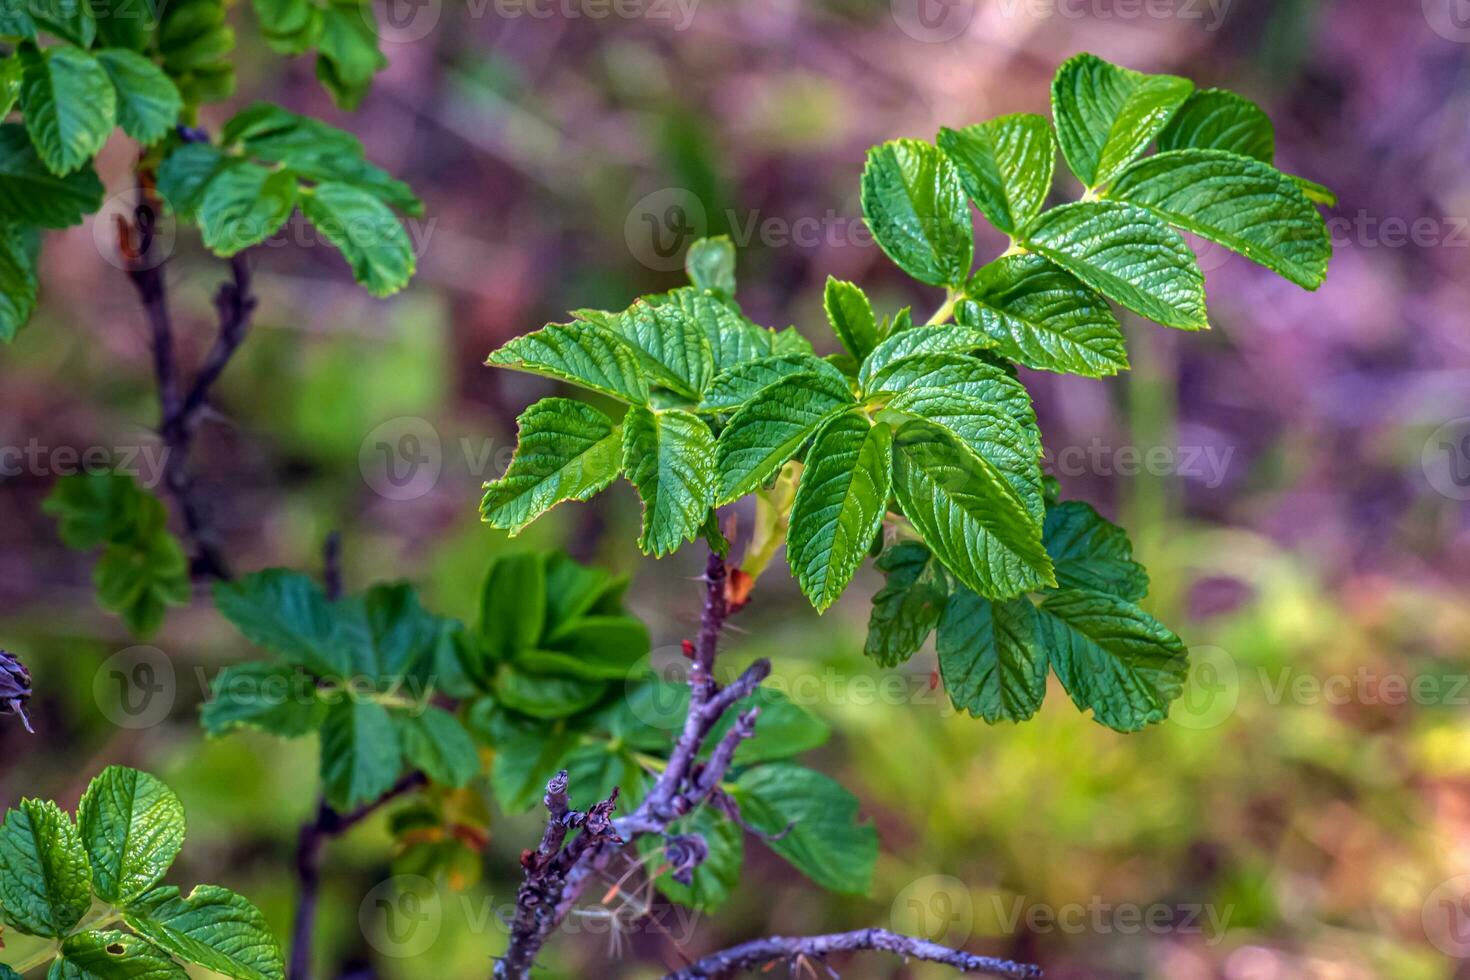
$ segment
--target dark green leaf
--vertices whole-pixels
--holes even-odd
[[[29,320],[37,301],[38,284],[30,249],[24,233],[18,226],[0,224],[0,341],[7,342],[13,340],[19,330]]]
[[[697,409],[702,412],[730,411],[739,408],[753,399],[767,387],[791,375],[806,373],[823,375],[837,383],[846,385],[846,380],[839,370],[826,361],[809,354],[796,353],[771,356],[740,363],[715,376]]]
[[[723,906],[738,885],[743,867],[744,850],[742,828],[707,805],[697,810],[690,816],[673,824],[667,833],[674,835],[699,835],[708,847],[708,854],[703,862],[693,870],[691,884],[686,886],[673,880],[672,872],[666,872],[655,879],[655,886],[670,901],[703,913],[711,913]],[[664,849],[664,839],[647,834],[639,839],[638,846],[643,855],[656,855]],[[662,857],[654,857],[654,866],[662,866],[668,862]]]
[[[949,599],[939,623],[936,644],[941,674],[947,691],[955,706],[989,722],[1027,720],[1039,709],[1046,692],[1047,657],[1039,639],[1038,613],[1028,597],[994,602],[962,587]]]
[[[853,396],[846,386],[824,375],[813,373],[794,375],[767,387],[737,412],[720,435],[716,447],[716,461],[721,484],[717,503],[723,505],[750,493],[773,476],[806,442],[824,422],[853,404]]]
[[[497,557],[489,567],[482,591],[478,635],[480,643],[491,658],[501,661],[511,660],[520,650],[535,648],[541,638],[548,602],[548,586],[545,555],[537,552],[523,552]]]
[[[857,895],[868,893],[878,850],[877,834],[872,825],[858,822],[859,801],[839,784],[823,774],[794,765],[779,763],[747,769],[737,780],[733,791],[745,822],[771,837],[765,843],[813,881],[832,891]]]
[[[220,582],[214,588],[215,607],[249,640],[285,657],[290,663],[300,665],[321,678],[342,677],[351,671],[350,660],[334,641],[337,627],[331,606],[318,585],[308,576],[282,569],[269,569],[229,582]]]
[[[197,964],[214,973],[237,980],[284,980],[283,954],[263,914],[245,898],[219,886],[200,885],[184,898],[176,886],[159,887],[128,907],[125,918],[130,927],[157,946],[187,962]]]
[[[239,728],[252,728],[284,737],[297,737],[318,730],[325,718],[326,706],[317,695],[315,678],[299,669],[282,664],[262,661],[229,667],[217,674],[211,686],[212,696],[201,708],[201,723],[210,736],[224,735]]]
[[[323,785],[329,804],[340,810],[349,810],[361,804],[375,801],[394,785],[402,770],[402,758],[398,736],[388,711],[381,704],[354,696],[331,707],[321,730],[321,772]]]
[[[650,381],[687,398],[697,400],[709,384],[714,372],[714,356],[704,328],[678,306],[669,304],[653,306],[640,301],[621,314],[601,319],[601,324],[625,341],[638,357],[642,368]]]
[[[1090,505],[1079,501],[1068,501],[1052,505],[1047,512],[1043,532],[1043,540],[1053,561],[1059,586],[1063,588],[1092,590],[1113,594],[1136,603],[1146,595],[1149,585],[1148,573],[1143,566],[1132,560],[1132,547],[1124,530],[1101,517]]]
[[[535,718],[553,720],[568,717],[598,702],[607,691],[608,685],[606,681],[528,673],[506,665],[496,674],[494,694],[505,706]]]
[[[623,466],[643,502],[643,518],[639,546],[646,554],[662,557],[697,537],[716,496],[715,438],[703,420],[688,412],[673,410],[654,412],[640,406],[631,407],[624,419]]]
[[[0,124],[0,220],[51,228],[63,228],[80,223],[85,216],[101,208],[104,190],[92,166],[84,166],[63,177],[53,174],[37,154],[24,127],[17,123]]]
[[[1243,155],[1269,164],[1273,161],[1275,145],[1274,128],[1268,116],[1257,104],[1233,92],[1220,89],[1208,89],[1194,92],[1185,102],[1158,136],[1158,149],[1162,152],[1185,149],[1215,149]]]
[[[170,132],[177,123],[183,105],[181,95],[173,82],[154,62],[131,50],[116,48],[97,52],[96,58],[110,78],[115,89],[117,122],[126,133],[146,146],[155,143]]]
[[[634,353],[622,340],[605,328],[591,323],[575,323],[566,325],[550,324],[538,331],[513,339],[490,355],[487,363],[570,382],[630,403],[642,405],[648,403],[648,389]]]
[[[874,563],[886,576],[885,586],[874,595],[864,652],[881,666],[892,667],[904,662],[920,649],[939,619],[949,592],[949,582],[930,550],[918,542],[904,542],[888,547]]]
[[[859,370],[858,381],[863,390],[868,393],[878,390],[875,381],[891,366],[904,359],[925,354],[962,353],[995,346],[996,342],[992,337],[974,328],[957,325],[935,325],[909,328],[893,334],[879,344],[863,362]]]
[[[8,924],[29,935],[58,938],[67,934],[91,908],[90,869],[81,838],[70,816],[52,802],[24,798],[16,809],[9,810],[0,831],[0,911]]]
[[[398,724],[403,752],[410,766],[423,771],[434,783],[445,786],[464,786],[480,773],[479,751],[460,722],[446,710],[430,705],[420,711],[402,712],[395,715]]]
[[[955,165],[933,145],[917,140],[894,140],[869,150],[862,178],[862,207],[868,224],[881,248],[897,265],[915,279],[933,285],[958,285],[968,276],[973,254],[973,227],[969,207]]]

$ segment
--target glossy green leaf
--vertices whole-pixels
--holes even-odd
[[[862,205],[865,218],[880,247],[900,268],[919,281],[934,285],[958,285],[969,275],[973,251],[973,226],[968,204],[955,166],[936,146],[916,140],[894,140],[869,150],[862,178]]]
[[[899,394],[922,388],[939,388],[963,394],[998,405],[1024,430],[1037,455],[1041,449],[1035,414],[1028,392],[1011,371],[989,360],[954,354],[927,354],[903,358],[876,374],[868,390],[870,395]]]
[[[698,407],[699,412],[721,412],[735,410],[757,397],[765,388],[790,376],[803,373],[823,375],[836,384],[846,385],[846,380],[840,371],[827,361],[808,354],[795,353],[765,357],[739,363],[715,376]]]
[[[648,388],[634,354],[622,340],[603,327],[589,323],[575,323],[566,325],[550,324],[538,331],[513,339],[490,355],[486,363],[570,382],[633,404],[647,404]]]
[[[1249,157],[1270,165],[1274,158],[1275,146],[1274,127],[1266,113],[1255,103],[1231,91],[1220,89],[1207,89],[1194,92],[1182,105],[1158,137],[1158,149],[1162,152],[1186,149],[1209,149],[1225,151]]]
[[[843,345],[858,362],[862,362],[877,344],[879,339],[876,318],[872,305],[865,294],[854,284],[828,276],[824,293],[824,306],[829,323]]]
[[[494,694],[507,707],[535,718],[552,720],[568,717],[597,703],[607,692],[608,682],[570,677],[529,673],[508,667],[500,669],[495,679]]]
[[[29,935],[58,938],[67,934],[91,908],[90,870],[81,837],[70,816],[50,801],[23,799],[17,808],[8,811],[0,834],[0,913],[8,924]]]
[[[78,823],[91,868],[93,889],[100,898],[113,904],[126,905],[153,887],[164,876],[182,847],[186,832],[183,805],[175,793],[153,775],[120,766],[109,766],[93,780],[79,803]]]
[[[801,352],[787,349],[801,339],[773,333],[747,319],[728,301],[715,294],[692,287],[684,287],[662,295],[646,297],[645,302],[663,310],[666,317],[675,310],[686,320],[698,325],[705,333],[712,353],[715,373],[727,370],[736,364],[774,354]],[[805,352],[810,353],[810,346],[806,345]]]
[[[480,773],[478,748],[455,716],[441,708],[430,705],[418,710],[397,713],[394,717],[398,724],[403,754],[411,766],[422,771],[436,784],[446,786],[464,786]]]
[[[328,802],[338,810],[349,810],[361,804],[375,801],[394,785],[402,770],[402,758],[399,739],[389,712],[379,703],[354,696],[331,707],[321,730],[321,772],[323,785]]]
[[[727,235],[697,240],[691,244],[685,258],[686,273],[695,287],[713,292],[722,299],[732,299],[735,293],[736,285],[735,271],[736,259],[734,246]]]
[[[225,155],[216,147],[207,143],[187,143],[174,148],[164,159],[157,170],[157,190],[164,203],[177,215],[188,220],[195,220],[206,189],[215,175],[224,169],[236,164],[236,159]]]
[[[926,354],[963,353],[995,346],[996,341],[988,335],[974,328],[953,324],[932,326],[916,326],[895,333],[879,343],[861,365],[858,376],[859,384],[865,392],[870,393],[878,389],[875,381],[889,367],[904,359]]]
[[[354,278],[374,296],[385,297],[402,289],[413,276],[417,264],[412,244],[402,225],[391,209],[376,195],[353,184],[324,181],[316,185],[309,194],[302,193],[301,210],[322,235],[341,252],[351,268]]]
[[[989,722],[1027,720],[1038,711],[1046,692],[1047,656],[1040,641],[1038,614],[1029,597],[993,602],[963,587],[950,597],[939,622],[936,643],[941,675],[948,694],[955,706]]]
[[[1151,212],[1135,205],[1114,200],[1066,204],[1043,213],[1029,233],[1027,247],[1046,257],[1110,299],[1162,325],[1192,330],[1208,328],[1203,277],[1193,254],[1181,236]]]
[[[316,679],[303,671],[283,664],[260,661],[225,668],[217,674],[211,685],[211,698],[201,707],[201,722],[208,735],[219,736],[241,728],[251,728],[284,737],[298,737],[317,730],[325,720],[326,706],[316,693]]]
[[[957,130],[942,128],[936,141],[956,167],[967,194],[989,221],[1002,231],[1014,237],[1019,236],[1042,209],[1052,183],[1057,149],[1050,123],[1042,117],[1030,114],[1013,114]]]
[[[881,666],[892,667],[903,663],[919,650],[938,622],[949,593],[949,581],[930,549],[917,542],[903,542],[887,548],[876,560],[875,565],[885,576],[885,585],[873,597],[864,652]]]
[[[68,937],[62,945],[61,958],[54,961],[47,980],[190,980],[185,970],[164,951],[142,937],[113,930],[103,931],[87,931]]]
[[[1106,301],[1076,277],[1037,255],[1012,255],[1001,258],[979,269],[967,287],[965,296],[974,303],[978,326],[997,341],[996,352],[1030,368],[1095,377],[1112,375],[1129,367],[1121,328]]]
[[[29,319],[37,305],[38,283],[31,252],[24,234],[18,226],[0,224],[0,342],[10,342]]]
[[[766,845],[819,885],[831,891],[857,895],[866,894],[870,888],[878,847],[877,833],[871,824],[858,822],[859,804],[857,798],[835,781],[821,773],[790,764],[779,763],[749,768],[737,778],[733,791],[745,822],[767,835]]]
[[[78,48],[67,46],[40,49],[25,43],[18,51],[22,66],[21,101],[25,126],[39,155],[51,172],[59,176],[69,174],[90,163],[110,135],[116,119],[116,95],[108,74],[93,56]]]
[[[514,456],[503,478],[487,484],[480,511],[483,520],[514,535],[541,515],[563,501],[585,501],[606,487],[622,470],[622,428],[597,409],[567,398],[546,398],[528,407],[518,419],[518,440]]]
[[[659,558],[678,549],[686,541],[694,540],[714,503],[717,479],[715,467],[715,438],[704,421],[691,413],[677,410],[653,411],[635,405],[624,418],[623,465],[644,506],[639,548]]]
[[[238,160],[221,167],[211,175],[200,191],[196,215],[205,245],[218,256],[227,257],[266,240],[284,225],[294,209],[298,198],[296,177],[288,171],[275,171],[247,161]]]
[[[1136,731],[1167,716],[1169,704],[1181,694],[1188,671],[1187,652],[1178,637],[1132,603],[1106,593],[1066,589],[1047,598],[1040,607],[1042,636],[1051,662],[1061,682],[1079,709],[1092,711],[1095,720],[1120,732]]]
[[[269,569],[214,586],[215,607],[246,639],[281,655],[291,663],[300,665],[319,677],[342,677],[351,671],[350,660],[335,642],[337,627],[331,606],[318,585],[309,576],[281,569]]]
[[[196,964],[220,976],[243,980],[284,980],[283,954],[264,915],[247,899],[223,887],[200,885],[184,897],[175,885],[157,888],[129,906],[124,919],[132,929],[158,947],[189,963]]]
[[[794,375],[769,386],[736,413],[719,436],[716,448],[716,464],[720,481],[717,503],[722,505],[738,499],[767,481],[790,459],[794,456],[822,424],[855,402],[848,388],[821,373]]]
[[[0,221],[51,228],[62,228],[79,224],[86,215],[98,210],[103,202],[104,190],[92,166],[84,165],[62,178],[52,173],[37,153],[24,127],[18,123],[0,124]]]
[[[1052,104],[1058,139],[1069,166],[1087,188],[1097,188],[1108,183],[1147,148],[1195,88],[1189,80],[1170,75],[1147,75],[1114,65],[1086,52],[1073,57],[1059,68],[1052,85]]]
[[[1169,223],[1232,249],[1305,288],[1314,289],[1323,284],[1331,251],[1331,240],[1321,215],[1295,182],[1269,165],[1227,151],[1189,149],[1157,154],[1139,161],[1121,174],[1108,194],[1144,208]]]
[[[623,339],[639,358],[640,366],[651,382],[691,399],[697,399],[708,386],[714,372],[714,356],[704,328],[677,305],[652,306],[640,301],[619,315],[605,318],[602,322],[611,332]]]
[[[15,53],[0,59],[0,118],[7,116],[19,100],[23,72],[21,59]]]
[[[859,412],[851,411],[832,418],[818,430],[798,486],[790,518],[787,547],[788,562],[802,590],[818,611],[822,612],[842,594],[867,553],[886,513],[892,474],[892,430],[884,423],[875,425]]]
[[[1109,593],[1130,601],[1139,601],[1148,593],[1149,581],[1146,569],[1133,560],[1131,544],[1125,531],[1100,516],[1089,504],[1078,501],[1066,501],[1055,504],[1048,509],[1043,530],[1043,541],[1053,561],[1059,587]]]
[[[376,73],[387,66],[387,58],[379,51],[379,36],[373,8],[356,0],[331,0],[321,9],[322,25],[317,43],[318,49],[317,76],[339,107],[348,110],[355,109],[365,95]]]
[[[170,132],[177,123],[183,107],[182,97],[173,81],[152,61],[142,55],[128,49],[115,48],[97,51],[96,58],[111,80],[115,90],[117,123],[127,134],[146,146],[155,143]]]

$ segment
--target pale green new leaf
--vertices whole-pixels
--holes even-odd
[[[183,960],[233,980],[284,980],[284,964],[281,950],[263,914],[247,899],[223,887],[200,885],[184,898],[176,886],[160,886],[129,906],[124,919],[133,930],[157,946]]]
[[[869,300],[859,287],[852,283],[828,276],[824,293],[824,307],[829,323],[843,345],[858,362],[862,362],[878,343],[879,337],[875,313]]]
[[[722,506],[751,492],[775,475],[776,471],[796,454],[822,424],[855,402],[846,385],[819,373],[794,375],[769,386],[736,413],[719,436],[716,449],[716,462],[720,488],[716,502]]]
[[[938,622],[949,594],[950,582],[931,551],[920,542],[908,541],[889,546],[875,561],[875,565],[885,576],[885,584],[873,597],[864,649],[864,653],[881,666],[894,667],[906,661],[919,650]]]
[[[957,168],[966,192],[987,219],[1000,230],[1014,237],[1018,237],[1041,210],[1052,183],[1057,149],[1050,122],[1040,116],[1029,114],[1013,114],[957,130],[942,128],[936,141]]]
[[[145,146],[153,144],[169,133],[177,123],[183,107],[182,97],[173,81],[152,61],[140,54],[126,49],[114,48],[96,52],[96,58],[110,78],[115,89],[117,122],[126,133]]]
[[[850,792],[826,775],[793,764],[778,763],[750,768],[738,777],[732,790],[744,821],[766,836],[766,845],[823,888],[845,894],[864,895],[869,891],[878,850],[877,832],[870,824],[858,822],[859,802]]]
[[[1018,722],[1032,717],[1041,706],[1046,690],[1047,657],[1039,637],[1038,613],[1028,597],[993,602],[963,587],[951,596],[939,621],[936,642],[940,671],[947,692],[955,706],[992,724],[1002,720]]]
[[[1042,635],[1054,670],[1079,710],[1092,710],[1096,721],[1121,732],[1136,731],[1167,716],[1169,704],[1181,694],[1188,670],[1187,651],[1177,636],[1142,610],[1126,600],[1100,592],[1070,589],[1049,596],[1040,606]]]
[[[630,403],[642,405],[648,403],[648,387],[633,351],[618,337],[603,327],[590,323],[579,322],[571,324],[550,324],[538,331],[515,338],[490,354],[486,363],[567,381]]]
[[[1100,516],[1089,504],[1079,501],[1067,501],[1054,504],[1048,509],[1043,529],[1043,541],[1052,558],[1059,587],[1091,590],[1109,593],[1130,601],[1140,601],[1148,592],[1149,580],[1146,568],[1133,560],[1131,544],[1125,531]]]
[[[1212,149],[1232,152],[1270,164],[1274,158],[1275,144],[1274,127],[1266,113],[1255,103],[1231,91],[1220,89],[1207,89],[1194,92],[1185,102],[1158,136],[1158,149],[1162,152],[1185,149]]]
[[[860,366],[858,374],[859,385],[867,394],[877,390],[875,382],[889,367],[904,359],[926,354],[960,354],[996,346],[996,341],[987,334],[971,327],[954,324],[909,327],[892,334],[876,346]]]
[[[70,816],[52,802],[26,799],[7,813],[0,831],[0,912],[8,924],[29,935],[58,938],[67,934],[84,916],[91,906],[90,870],[80,835]]]
[[[338,810],[349,810],[358,805],[376,800],[392,787],[402,771],[402,758],[398,736],[388,710],[378,702],[354,698],[331,707],[321,730],[321,775],[328,802]]]
[[[483,520],[515,535],[542,514],[564,500],[585,501],[606,487],[622,470],[622,435],[620,426],[593,407],[571,399],[547,398],[530,405],[517,420],[519,432],[515,455],[503,477],[487,485],[480,512]]]
[[[892,431],[886,423],[873,424],[862,414],[853,410],[832,418],[816,433],[791,511],[787,547],[788,562],[802,590],[820,613],[842,594],[872,544],[886,512],[892,473]]]
[[[960,284],[969,274],[973,251],[973,226],[968,202],[954,164],[935,146],[915,139],[894,140],[869,150],[862,178],[862,208],[869,227],[882,250],[902,269],[917,280],[933,285]]]
[[[22,64],[18,55],[12,54],[0,60],[0,120],[8,115],[19,99],[22,79]]]
[[[86,215],[95,212],[101,207],[104,189],[92,166],[84,166],[63,177],[56,176],[39,157],[24,127],[18,123],[0,124],[0,213],[5,220],[48,228],[65,228],[80,223]]]
[[[245,160],[232,160],[214,172],[201,189],[196,215],[205,245],[217,255],[228,257],[263,241],[279,230],[290,216],[297,202],[297,179],[289,171],[274,171]]]
[[[1305,288],[1315,289],[1324,282],[1332,243],[1320,213],[1295,182],[1269,165],[1227,151],[1187,149],[1162,153],[1140,160],[1120,175],[1108,195],[1144,208],[1171,224],[1232,249]]]
[[[1028,233],[1027,247],[1056,263],[1111,300],[1162,325],[1192,330],[1208,328],[1203,277],[1192,252],[1181,236],[1151,212],[1135,205],[1116,201],[1092,201],[1059,206],[1044,213]]]
[[[301,197],[301,210],[322,235],[341,252],[351,268],[354,278],[373,296],[384,297],[401,290],[414,275],[416,259],[411,240],[397,217],[378,195],[353,184],[323,181]]]
[[[1104,186],[1145,150],[1193,91],[1194,85],[1186,79],[1167,75],[1147,75],[1114,65],[1085,52],[1070,59],[1059,68],[1052,85],[1053,113],[1061,149],[1074,174],[1089,188]]]
[[[678,549],[685,542],[696,538],[714,501],[716,489],[715,438],[704,421],[689,412],[674,410],[655,412],[635,405],[624,418],[623,466],[644,504],[639,548],[659,558]]]
[[[895,441],[895,492],[905,514],[923,536],[925,542],[956,577],[982,595],[998,599],[1009,598],[1036,588],[1055,584],[1051,563],[1041,543],[1040,524],[997,468],[970,449],[944,427],[928,421],[911,420],[899,428]]]
[[[47,980],[189,980],[187,972],[166,953],[141,936],[109,930],[105,931],[87,931],[68,937],[62,945],[60,958],[54,961]]]
[[[109,766],[92,780],[78,807],[78,823],[92,871],[93,888],[99,897],[113,904],[125,905],[152,888],[164,876],[182,847],[186,830],[183,805],[175,793],[153,775],[121,766]]]
[[[726,301],[734,297],[736,286],[735,270],[736,258],[734,246],[727,235],[696,240],[690,247],[685,258],[686,273],[695,287],[712,292]]]
[[[770,356],[740,363],[722,372],[713,379],[697,410],[703,413],[727,412],[740,408],[769,386],[795,374],[812,373],[825,376],[837,384],[846,385],[846,379],[840,370],[827,361],[809,354],[797,353]]]
[[[982,267],[970,281],[965,294],[970,303],[960,306],[960,321],[970,323],[969,307],[973,305],[975,323],[996,340],[999,354],[1032,368],[1095,377],[1109,376],[1129,367],[1122,331],[1110,307],[1099,295],[1074,276],[1038,255],[1009,255]]]
[[[20,99],[25,125],[40,156],[52,173],[62,177],[88,164],[109,137],[115,123],[116,97],[109,75],[92,55],[76,47],[58,46],[42,50],[26,42],[19,50],[22,67]]]

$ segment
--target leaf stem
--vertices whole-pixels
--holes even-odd
[[[946,298],[943,303],[926,322],[926,326],[940,325],[948,321],[953,315],[955,306],[961,294],[952,287],[947,287]]]

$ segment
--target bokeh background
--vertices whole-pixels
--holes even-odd
[[[697,233],[730,233],[740,248],[740,302],[759,323],[797,326],[825,351],[819,289],[828,273],[860,282],[885,309],[938,304],[884,261],[859,221],[858,179],[866,146],[1014,111],[1045,111],[1054,66],[1081,49],[1142,70],[1177,72],[1257,98],[1276,121],[1280,166],[1333,187],[1335,255],[1326,287],[1310,295],[1219,249],[1204,250],[1214,330],[1195,337],[1130,322],[1131,374],[1103,382],[1030,374],[1052,470],[1066,490],[1127,524],[1156,584],[1148,605],[1194,647],[1190,688],[1168,724],[1125,738],[1082,718],[1057,688],[1032,723],[992,728],[952,712],[931,685],[932,651],[894,672],[876,671],[860,654],[871,572],[819,619],[779,567],[764,578],[729,647],[732,663],[767,654],[800,700],[840,731],[812,762],[853,788],[879,829],[884,850],[870,897],[834,900],[752,845],[743,886],[720,916],[614,930],[596,916],[579,917],[546,955],[541,977],[651,978],[690,955],[758,934],[888,925],[1043,964],[1052,978],[1470,978],[1470,559],[1470,5],[1460,0],[417,0],[383,12],[389,66],[356,115],[335,112],[305,62],[271,55],[242,3],[239,96],[207,124],[258,98],[324,117],[361,135],[373,159],[410,181],[428,205],[412,228],[422,271],[401,297],[377,303],[352,286],[339,257],[298,222],[254,256],[262,308],[201,436],[193,464],[235,566],[317,568],[324,535],[342,531],[349,587],[401,576],[418,582],[435,610],[471,620],[486,559],[514,545],[476,520],[477,489],[508,463],[515,412],[549,385],[481,366],[492,347],[579,307],[613,308],[679,283],[678,256]],[[0,724],[0,802],[37,794],[71,803],[101,765],[120,761],[164,775],[188,806],[191,842],[171,881],[219,881],[256,898],[284,938],[293,905],[290,862],[296,829],[314,808],[315,744],[200,737],[196,710],[213,670],[253,655],[200,595],[139,652],[119,622],[93,605],[89,557],[65,551],[40,507],[70,448],[135,452],[146,484],[156,415],[144,322],[103,227],[86,225],[48,240],[41,312],[0,360],[0,446],[37,449],[0,478],[0,642],[34,668],[36,737]],[[377,900],[393,890],[387,819],[372,820],[330,850],[321,975],[397,978],[485,976],[537,819],[494,815],[481,881],[436,892],[417,933],[392,929]],[[696,622],[698,550],[656,564],[631,550],[637,502],[625,486],[586,506],[563,506],[525,536],[633,574],[632,602],[665,656]],[[225,270],[182,230],[167,269],[187,364],[210,342],[210,296]],[[871,955],[840,964],[844,978],[940,977],[946,972]],[[133,149],[119,138],[101,160],[110,192],[126,192]],[[161,665],[146,704],[115,681],[141,661]]]

